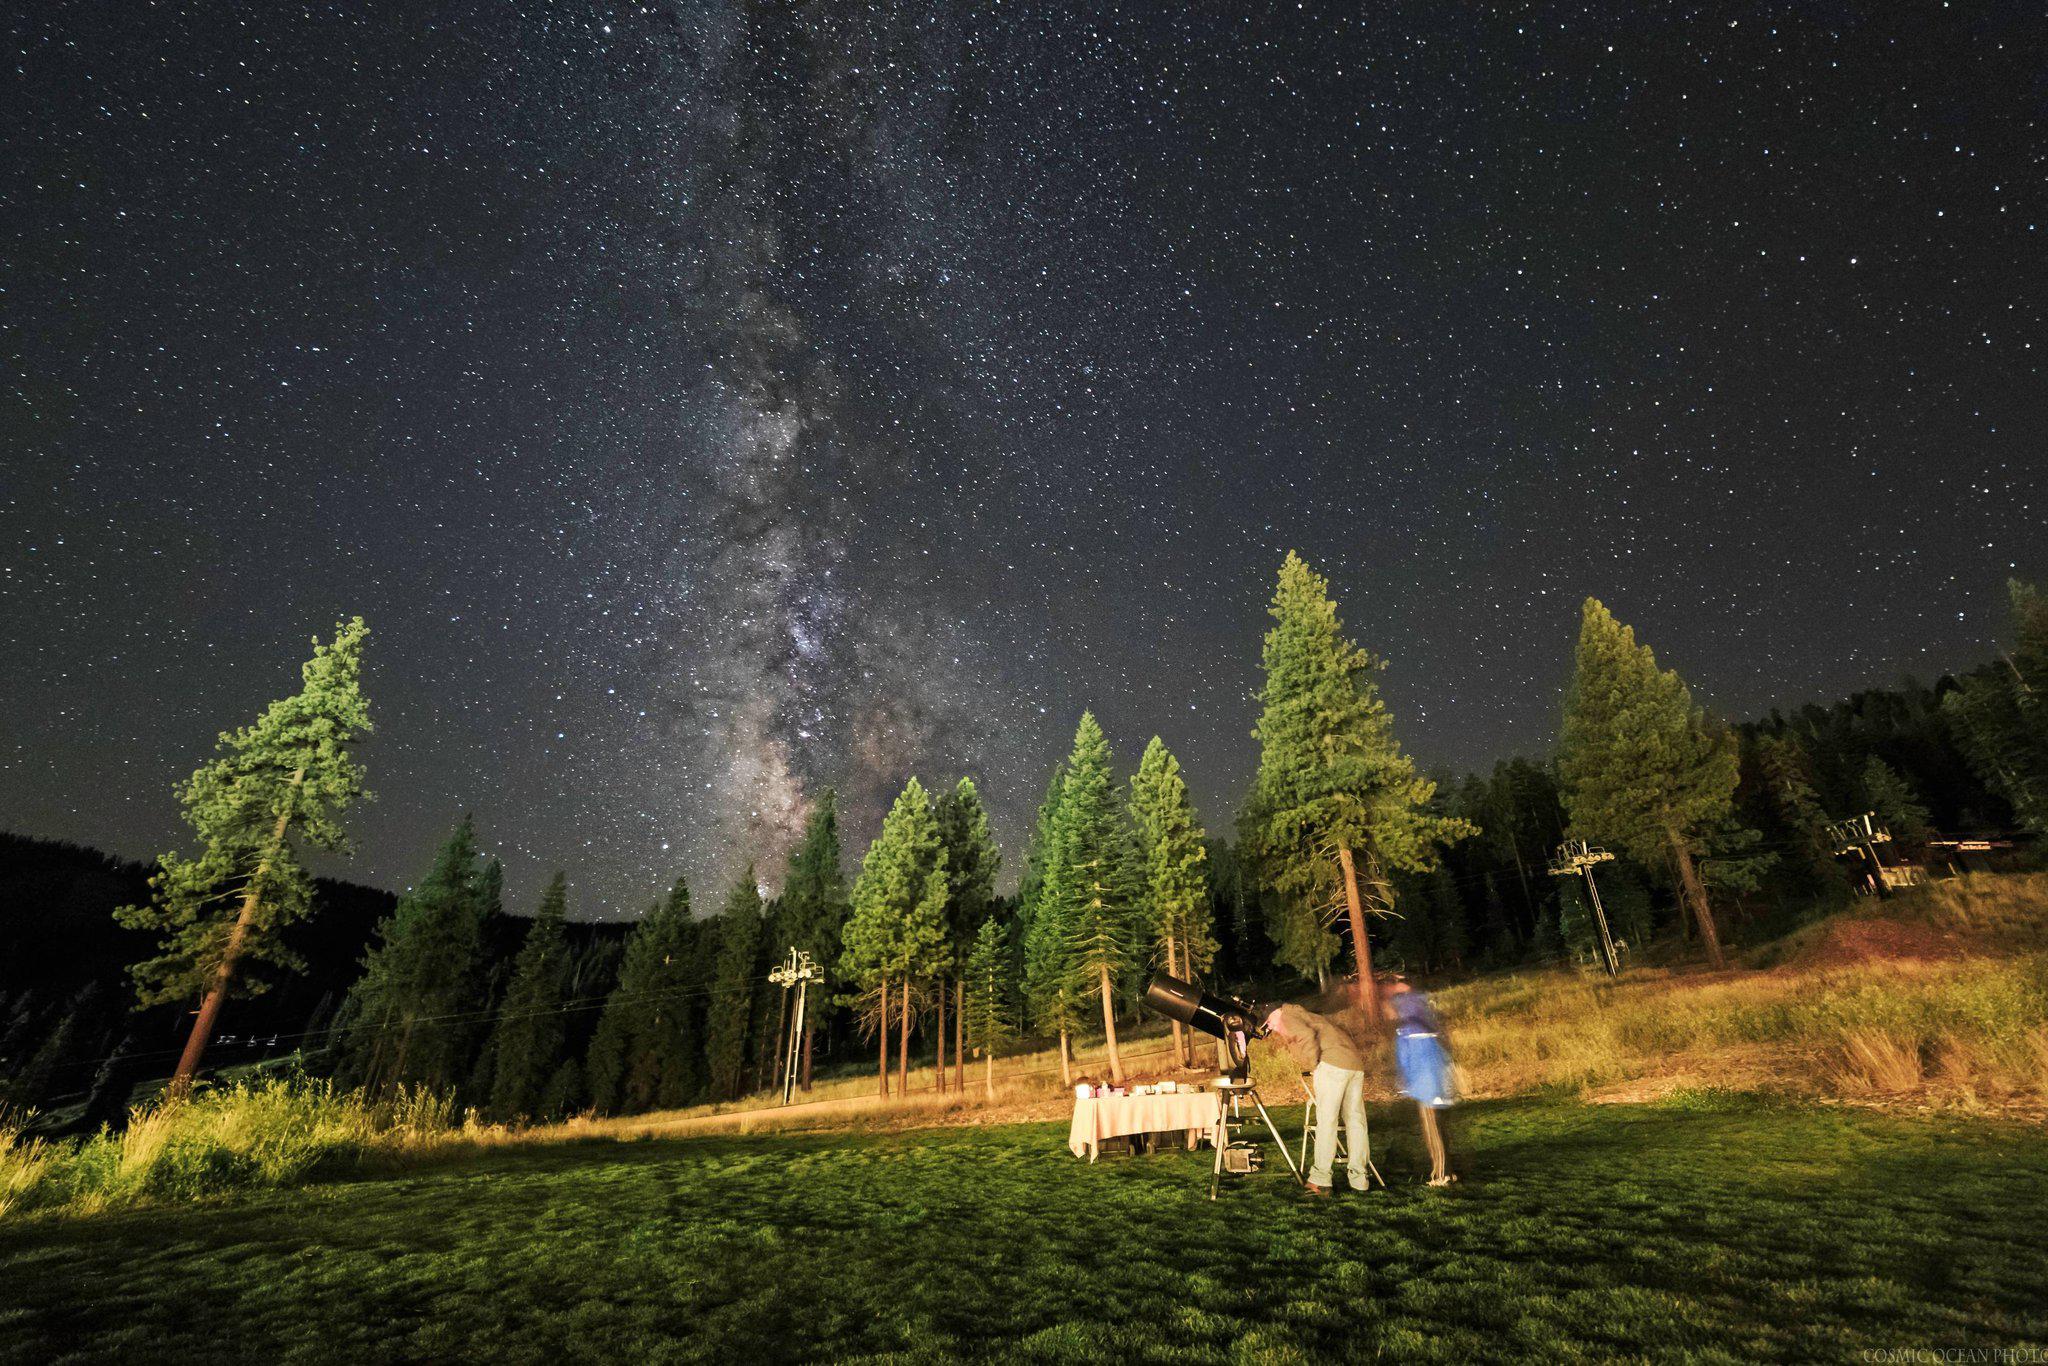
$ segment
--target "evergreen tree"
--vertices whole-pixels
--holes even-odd
[[[1895,841],[1914,847],[1924,846],[1933,835],[1928,812],[1904,777],[1874,754],[1867,760],[1861,775],[1860,786],[1864,807],[1872,813],[1877,823],[1888,828]]]
[[[840,976],[875,994],[878,1005],[880,1088],[887,1095],[887,1024],[894,1004],[899,1026],[899,1083],[906,1081],[912,985],[927,982],[951,969],[951,951],[945,917],[950,888],[945,850],[931,802],[923,786],[913,776],[893,804],[855,882],[840,962]]]
[[[1072,1085],[1071,1039],[1079,1018],[1078,999],[1073,986],[1072,945],[1065,909],[1050,891],[1064,874],[1059,833],[1066,790],[1067,767],[1064,762],[1055,768],[1051,785],[1038,811],[1024,878],[1020,886],[1021,953],[1024,966],[1024,994],[1029,1017],[1037,1031],[1058,1036],[1063,1084]]]
[[[1141,950],[1132,873],[1132,840],[1122,803],[1118,799],[1108,743],[1091,712],[1083,712],[1070,755],[1055,834],[1059,855],[1049,873],[1044,895],[1046,904],[1057,907],[1068,943],[1066,970],[1075,996],[1099,991],[1111,1079],[1120,1084],[1124,1078],[1115,1020],[1114,984]]]
[[[1148,744],[1132,782],[1131,816],[1138,843],[1141,875],[1138,916],[1155,958],[1169,974],[1195,983],[1203,980],[1213,965],[1218,947],[1210,901],[1205,834],[1197,819],[1177,760],[1156,735]],[[1189,1061],[1184,1031],[1178,1020],[1171,1022],[1175,1056],[1184,1067]]]
[[[757,973],[763,927],[762,904],[754,867],[750,864],[731,889],[717,924],[717,956],[708,1016],[706,1054],[710,1093],[715,1100],[732,1100],[740,1095],[745,1082],[748,1026],[758,985]]]
[[[489,1094],[491,1110],[502,1119],[545,1118],[548,1084],[563,1063],[564,1023],[562,1012],[569,955],[566,927],[566,888],[564,875],[557,872],[547,886],[536,917],[515,960],[512,978],[499,1013],[493,1037],[493,1072]]]
[[[702,1053],[688,994],[695,968],[696,933],[686,881],[678,877],[666,898],[650,911],[628,940],[617,984],[606,1003],[591,1044],[585,1074],[591,1102],[603,1113],[627,1113],[679,1107],[692,1101],[699,1087],[699,1063]]]
[[[94,1036],[103,1025],[99,983],[89,981],[74,997],[47,1036],[0,1090],[0,1095],[11,1107],[27,1110],[47,1103],[53,1097],[84,1089],[89,1077],[77,1075],[80,1063],[88,1064]]]
[[[959,1084],[964,1087],[965,1022],[963,1016],[966,982],[964,970],[981,926],[988,921],[996,905],[995,884],[1001,862],[986,809],[972,780],[962,776],[951,793],[942,795],[935,804],[935,815],[946,856],[948,895],[945,916],[951,959],[956,969],[953,980],[954,1055]],[[944,995],[942,990],[939,1022],[940,1050],[943,1056],[945,1032]]]
[[[377,938],[335,1022],[342,1080],[382,1093],[404,1084],[448,1091],[467,1076],[482,1013],[487,1009],[481,937],[488,901],[502,881],[496,860],[480,866],[472,821],[464,816],[441,847],[428,874],[377,927]]]
[[[1260,769],[1240,824],[1245,851],[1255,861],[1262,886],[1276,898],[1282,954],[1291,965],[1318,977],[1336,951],[1335,939],[1319,930],[1340,911],[1350,930],[1359,981],[1370,1002],[1373,989],[1365,917],[1368,895],[1382,911],[1391,909],[1386,873],[1393,870],[1424,872],[1436,865],[1442,845],[1478,833],[1468,822],[1433,809],[1434,783],[1418,775],[1393,736],[1392,719],[1373,678],[1383,663],[1345,637],[1326,581],[1291,551],[1283,565],[1269,612],[1276,623],[1264,638],[1262,714],[1254,733],[1261,743]]]
[[[1724,964],[1719,935],[1698,866],[1713,834],[1729,825],[1738,773],[1738,748],[1733,734],[1709,725],[1677,673],[1658,669],[1653,653],[1595,599],[1586,600],[1574,671],[1562,728],[1560,767],[1573,836],[1616,845],[1638,861],[1653,864],[1668,857],[1675,865],[1682,897],[1695,921],[1712,965]]]
[[[963,978],[966,988],[961,1012],[966,1043],[980,1051],[984,1060],[985,1094],[993,1100],[993,1062],[996,1052],[1014,1039],[1014,1017],[1011,1003],[1015,971],[1012,947],[1007,934],[998,920],[991,916],[982,922],[967,957]]]
[[[1051,773],[1046,790],[1036,813],[1025,865],[1020,878],[1018,897],[1019,924],[1017,928],[1020,944],[1042,901],[1047,869],[1054,854],[1053,828],[1056,820],[1059,801],[1064,789],[1065,764],[1056,763]]]
[[[2035,587],[2013,579],[2009,584],[2014,643],[1999,662],[1966,678],[1942,704],[1956,741],[1983,782],[2007,800],[2019,822],[2037,835],[2048,834],[2048,596]]]
[[[338,624],[330,644],[314,641],[314,655],[301,667],[302,691],[271,704],[254,724],[219,736],[219,756],[198,769],[178,792],[184,816],[203,844],[198,859],[162,854],[149,905],[122,907],[114,916],[124,927],[160,933],[162,954],[132,967],[142,1005],[200,1000],[200,1007],[170,1087],[174,1097],[188,1091],[229,990],[259,991],[263,984],[236,977],[245,959],[300,971],[304,966],[282,943],[280,931],[312,910],[311,881],[300,861],[299,848],[346,853],[350,843],[339,820],[344,809],[364,795],[363,772],[350,749],[370,728],[367,703],[360,690],[361,651],[368,632],[361,618]]]
[[[1836,842],[1830,835],[1830,823],[1813,786],[1809,759],[1799,739],[1788,733],[1761,735],[1756,743],[1755,760],[1771,814],[1784,835],[1782,842],[1795,853],[1795,865],[1808,892],[1824,892],[1844,885],[1834,858]]]
[[[809,953],[815,965],[824,972],[833,972],[840,952],[841,938],[851,903],[843,870],[835,791],[825,789],[810,811],[803,836],[792,855],[782,886],[779,945],[785,942]],[[801,1055],[802,1087],[809,1091],[815,1039],[830,1030],[832,995],[821,980],[808,991]]]

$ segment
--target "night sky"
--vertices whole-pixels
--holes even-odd
[[[1431,768],[1474,768],[1551,743],[1582,597],[1596,593],[1731,717],[1977,663],[2000,635],[2004,578],[2048,575],[2044,27],[2027,6],[1309,6],[1244,20],[1227,7],[903,6],[206,4],[38,4],[12,21],[0,168],[0,827],[148,856],[182,835],[171,791],[227,728],[294,686],[309,636],[356,612],[371,622],[372,787],[348,877],[403,887],[464,809],[505,857],[517,910],[562,866],[583,916],[634,914],[680,870],[710,899],[749,856],[774,873],[808,793],[839,786],[857,851],[905,776],[980,779],[1014,871],[1047,768],[1092,705],[1127,765],[1156,730],[1183,759],[1210,827],[1224,832],[1255,763],[1252,696],[1272,574],[1290,546],[1330,575],[1353,634],[1392,662],[1383,679],[1406,744]]]

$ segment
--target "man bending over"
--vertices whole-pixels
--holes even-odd
[[[1303,1071],[1310,1074],[1317,1114],[1313,1161],[1307,1185],[1312,1194],[1328,1196],[1331,1192],[1339,1122],[1346,1127],[1349,1184],[1354,1191],[1367,1191],[1369,1154],[1363,1092],[1364,1062],[1356,1044],[1337,1024],[1325,1017],[1289,1003],[1273,1011],[1263,1023],[1269,1036],[1281,1042]]]

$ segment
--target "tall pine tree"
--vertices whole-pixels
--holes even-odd
[[[964,1086],[964,969],[981,926],[988,920],[996,904],[995,885],[1001,862],[986,809],[971,778],[961,777],[952,792],[942,795],[935,804],[935,814],[947,860],[948,897],[945,917],[954,971],[953,984],[954,1053],[959,1085]],[[943,1057],[945,1038],[944,991],[939,1021],[940,1051]]]
[[[362,770],[351,749],[371,728],[360,682],[362,649],[368,633],[360,617],[338,624],[329,644],[314,641],[314,655],[301,667],[302,690],[271,704],[253,725],[219,735],[220,756],[199,768],[178,791],[184,817],[201,839],[199,858],[161,855],[149,905],[123,907],[114,914],[124,927],[160,933],[163,953],[132,968],[142,1005],[199,1000],[199,1009],[171,1083],[173,1097],[188,1091],[221,1010],[245,959],[300,971],[304,965],[282,945],[279,931],[311,911],[311,882],[299,858],[300,847],[344,853],[350,845],[339,819],[344,809],[365,795]],[[261,984],[243,981],[243,990],[261,990]]]
[[[502,874],[497,861],[481,862],[471,819],[465,816],[441,846],[427,875],[378,926],[375,941],[337,1017],[339,1073],[344,1081],[382,1094],[404,1085],[445,1092],[454,1090],[468,1074],[482,1010],[489,1004],[481,935],[484,918],[495,901]]]
[[[1179,763],[1157,735],[1148,744],[1132,782],[1131,815],[1137,841],[1140,877],[1138,917],[1155,959],[1170,975],[1200,983],[1213,964],[1217,949],[1210,902],[1205,835],[1195,815]],[[1176,1059],[1185,1067],[1190,1062],[1184,1031],[1178,1020],[1171,1024]]]
[[[763,929],[763,909],[754,867],[750,864],[729,892],[724,908],[716,923],[717,954],[707,1025],[707,1070],[711,1096],[718,1101],[738,1098],[745,1084],[749,1024],[755,995]]]
[[[1048,877],[1045,898],[1061,917],[1068,947],[1066,969],[1075,995],[1099,994],[1111,1080],[1124,1081],[1115,1017],[1115,984],[1141,950],[1132,874],[1133,846],[1125,809],[1117,791],[1108,743],[1091,712],[1084,712],[1077,728],[1055,829],[1058,857]]]
[[[694,1099],[700,1087],[701,1041],[694,1030],[695,1014],[689,994],[695,975],[698,938],[686,882],[679,877],[664,900],[654,907],[628,940],[617,984],[608,999],[594,1035],[585,1069],[590,1098],[597,1109],[609,1114],[679,1107]]]
[[[965,988],[961,1013],[966,1044],[979,1050],[984,1058],[985,1095],[993,1100],[993,1062],[997,1051],[1012,1041],[1015,1030],[1012,1003],[1015,975],[1013,947],[1001,923],[993,915],[983,921],[970,947],[962,977]]]
[[[1079,999],[1073,986],[1072,947],[1065,910],[1050,892],[1061,873],[1060,820],[1066,789],[1067,765],[1057,765],[1037,814],[1032,843],[1020,889],[1020,917],[1025,1003],[1034,1030],[1058,1037],[1063,1084],[1072,1085],[1071,1041],[1079,1016]]]
[[[802,839],[791,856],[780,900],[778,947],[784,943],[809,953],[815,966],[828,973],[833,971],[839,954],[842,933],[850,908],[850,898],[843,870],[835,791],[826,788],[810,811]],[[826,982],[819,982],[807,992],[801,1051],[801,1085],[809,1091],[815,1040],[830,1029],[832,997]]]
[[[852,892],[852,910],[846,927],[839,967],[841,977],[857,984],[876,999],[881,1092],[887,1094],[888,1023],[894,1007],[899,1030],[899,1085],[906,1081],[912,987],[942,975],[951,968],[951,950],[945,917],[949,888],[945,850],[928,793],[913,776],[894,803],[866,854]]]
[[[1681,895],[1694,920],[1712,966],[1724,964],[1719,935],[1698,865],[1711,840],[1730,824],[1738,770],[1738,744],[1733,734],[1710,724],[1675,671],[1660,670],[1649,647],[1637,644],[1632,630],[1618,622],[1596,599],[1585,601],[1574,676],[1566,702],[1559,761],[1571,831],[1575,838],[1617,845],[1637,861],[1653,867],[1668,858],[1676,869]]]
[[[1341,914],[1350,932],[1359,982],[1370,1003],[1373,990],[1365,914],[1369,895],[1380,912],[1392,909],[1387,873],[1396,870],[1418,873],[1434,868],[1442,845],[1478,833],[1469,823],[1434,809],[1435,784],[1420,776],[1396,742],[1390,713],[1373,679],[1384,663],[1345,637],[1327,582],[1291,551],[1281,569],[1269,612],[1275,623],[1264,639],[1262,714],[1254,733],[1262,745],[1259,771],[1241,822],[1242,842],[1258,867],[1262,884],[1280,900],[1283,953],[1306,973],[1324,968],[1335,944],[1319,933],[1325,920]]]
[[[490,1110],[505,1120],[551,1118],[542,1102],[562,1062],[565,1027],[562,1013],[569,960],[566,922],[566,887],[564,875],[557,872],[545,889],[538,912],[515,960],[512,978],[499,1012],[492,1042],[493,1072],[489,1093]]]

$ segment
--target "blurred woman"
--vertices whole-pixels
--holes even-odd
[[[1396,1061],[1402,1093],[1417,1101],[1421,1129],[1433,1164],[1427,1184],[1444,1187],[1457,1179],[1448,1169],[1447,1151],[1436,1111],[1454,1104],[1451,1064],[1441,1036],[1441,1026],[1426,994],[1412,987],[1402,976],[1392,976],[1383,995],[1386,1014],[1394,1026]]]

